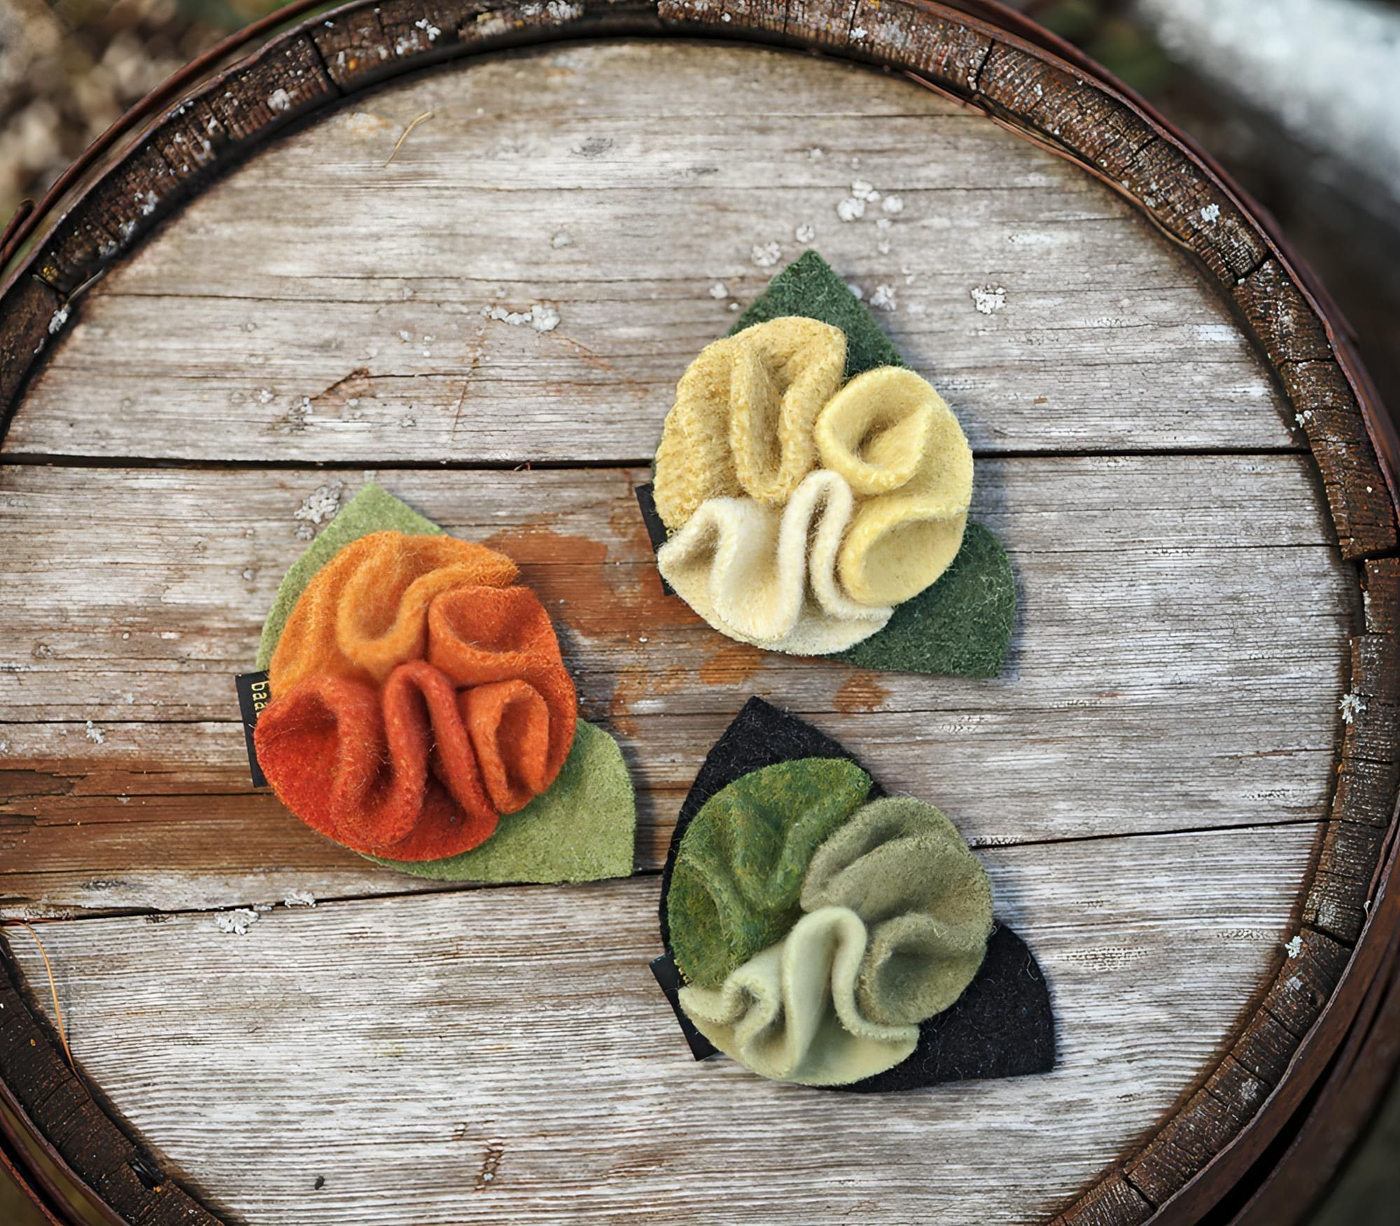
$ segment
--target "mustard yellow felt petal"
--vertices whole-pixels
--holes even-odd
[[[672,531],[686,523],[702,503],[711,498],[737,496],[742,492],[729,451],[729,409],[734,342],[726,338],[707,346],[691,364],[677,386],[676,399],[663,424],[662,438],[656,454],[653,494],[658,515]]]
[[[812,432],[818,412],[841,384],[847,345],[842,331],[814,320],[784,316],[707,346],[689,367],[677,387],[676,399],[666,419],[656,458],[653,494],[661,520],[673,531],[686,523],[705,500],[744,494],[765,505],[782,506],[817,463]]]
[[[729,425],[731,452],[738,480],[746,494],[760,503],[781,507],[816,464],[813,430],[819,412],[841,385],[846,357],[846,338],[838,328],[802,317],[784,317],[747,329],[733,337],[734,351]]]
[[[914,1051],[919,1033],[917,1025],[882,1025],[863,1016],[857,998],[857,986],[868,943],[867,927],[854,910],[832,905],[803,916],[781,942],[760,952],[729,974],[719,990],[686,985],[679,992],[681,1007],[713,1046],[758,1074],[778,1080],[816,1086],[849,1084],[902,1063]]]
[[[869,371],[853,379],[830,400],[818,416],[815,427],[815,439],[822,465],[844,477],[856,495],[864,497],[890,492],[911,481],[928,445],[939,396],[927,381],[908,369],[886,366]]]
[[[924,385],[924,399],[930,414],[928,434],[911,477],[895,489],[866,498],[858,506],[838,560],[838,575],[848,597],[857,602],[874,606],[897,605],[921,592],[941,576],[955,558],[961,546],[972,490],[974,456],[956,417],[933,388],[911,372],[899,373]]]

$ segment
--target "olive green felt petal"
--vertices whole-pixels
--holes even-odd
[[[687,828],[679,847],[666,901],[675,963],[688,983],[718,989],[727,975],[757,953],[781,940],[799,916],[799,896],[807,867],[817,847],[853,814],[870,793],[871,778],[850,761],[823,758],[795,760],[765,767],[745,775],[710,798]]]
[[[992,678],[998,676],[1010,643],[1016,608],[1015,583],[1009,559],[993,532],[980,525],[968,524],[962,546],[948,570],[929,588],[897,606],[888,623],[877,633],[850,648],[825,657],[876,670]]]
[[[915,1024],[946,1010],[960,997],[981,966],[992,926],[992,891],[985,871],[950,820],[936,808],[911,797],[888,797],[866,804],[818,848],[808,868],[800,899],[803,911],[814,912],[824,908],[850,908],[869,929],[869,941],[860,968],[856,999],[862,1017],[888,1027]]]
[[[636,813],[632,781],[617,743],[606,731],[579,719],[571,752],[554,783],[517,813],[503,817],[493,837],[470,852],[436,861],[401,862],[365,856],[378,863],[418,877],[500,883],[547,883],[586,881],[631,875],[633,867]],[[411,535],[445,535],[444,530],[374,484],[367,484],[331,521],[287,572],[263,627],[258,667],[266,668],[296,601],[312,578],[344,545],[375,532],[392,529]]]
[[[410,535],[445,535],[444,530],[374,484],[366,484],[345,507],[341,509],[289,569],[283,579],[263,627],[257,658],[257,669],[267,670],[278,641],[295,604],[310,581],[344,545],[377,531],[394,530]]]
[[[632,782],[617,742],[599,727],[579,719],[572,750],[553,785],[513,815],[503,816],[495,834],[485,843],[463,854],[435,861],[401,862],[370,856],[377,863],[417,877],[498,883],[519,882],[546,883],[587,881],[629,876],[633,868],[636,811]]]
[[[846,374],[847,379],[878,366],[904,366],[903,361],[870,312],[836,273],[815,251],[808,250],[774,277],[765,291],[741,314],[730,335],[756,324],[787,316],[811,318],[838,328],[847,335]]]

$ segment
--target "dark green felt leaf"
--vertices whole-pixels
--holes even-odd
[[[799,316],[818,320],[843,331],[847,339],[846,375],[848,379],[875,367],[906,365],[870,312],[832,268],[814,251],[808,250],[774,277],[767,288],[740,317],[730,334],[760,323],[787,316]]]
[[[800,914],[799,897],[808,865],[818,846],[865,802],[873,781],[859,766],[845,759],[807,758],[761,768],[741,777],[710,798],[687,827],[676,855],[666,902],[675,964],[689,983],[718,988],[727,975],[755,954],[782,939]]]
[[[890,621],[877,634],[830,658],[871,669],[994,679],[999,673],[1010,643],[1016,608],[1015,583],[1009,559],[993,532],[978,524],[968,524],[960,552],[943,576],[921,593],[896,607]]]

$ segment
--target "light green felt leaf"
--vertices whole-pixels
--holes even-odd
[[[631,875],[633,867],[636,813],[631,777],[616,741],[604,730],[579,719],[571,752],[554,783],[517,813],[503,817],[495,834],[477,849],[438,861],[402,862],[366,856],[377,863],[418,877],[498,883],[545,883],[586,881]],[[258,667],[266,669],[294,605],[312,578],[344,545],[376,531],[394,530],[413,535],[445,534],[443,529],[376,485],[367,484],[331,521],[287,572],[264,624]]]
[[[760,768],[727,785],[705,803],[685,831],[677,854],[666,902],[675,963],[688,983],[717,988],[731,971],[783,937],[800,915],[799,897],[807,867],[818,847],[863,804],[869,793],[872,780],[859,766],[845,759],[805,758]]]
[[[825,657],[876,670],[990,678],[998,676],[1009,647],[1016,607],[1015,581],[1007,554],[991,530],[969,523],[960,552],[946,572],[925,591],[897,607],[889,623],[877,633],[845,651]],[[787,315],[807,316],[841,329],[847,336],[847,378],[881,365],[905,365],[869,310],[817,252],[809,250],[780,272],[740,318],[731,332]]]
[[[393,530],[410,535],[444,535],[444,530],[371,482],[365,485],[332,519],[286,573],[264,623],[257,658],[257,669],[266,670],[292,610],[311,579],[345,545],[378,531]]]
[[[517,813],[503,817],[495,834],[481,846],[456,856],[434,861],[402,862],[370,856],[374,862],[417,877],[486,882],[577,882],[629,876],[633,868],[635,829],[635,802],[630,774],[615,739],[596,726],[579,719],[573,748],[554,784]]]

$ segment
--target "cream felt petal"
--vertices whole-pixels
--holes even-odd
[[[956,417],[932,388],[927,387],[931,419],[926,444],[910,480],[895,489],[860,502],[840,554],[837,573],[849,598],[871,606],[897,605],[918,594],[938,579],[953,561],[961,546],[972,490],[974,456]]]
[[[835,473],[823,470],[809,474],[780,513],[751,499],[721,498],[708,500],[658,552],[658,566],[667,583],[703,618],[722,633],[767,649],[802,654],[827,654],[842,650],[874,634],[890,619],[893,609],[857,604],[842,592],[836,578],[836,564],[855,503],[848,484]]]
[[[654,500],[663,522],[673,531],[687,522],[705,500],[744,493],[762,503],[781,506],[815,465],[816,452],[812,434],[818,412],[841,384],[846,354],[845,334],[829,325],[801,317],[784,317],[760,324],[706,347],[689,367],[677,387],[675,403],[667,415],[655,461]]]
[[[858,976],[857,1001],[864,1017],[886,1025],[917,1023],[944,1011],[956,1001],[981,967],[992,926],[991,888],[986,873],[951,821],[935,807],[910,797],[890,797],[869,802],[820,844],[807,870],[800,901],[805,912],[844,906],[855,911],[869,928],[869,944]]]
[[[815,1086],[848,1084],[897,1066],[913,1052],[918,1040],[918,1025],[882,1025],[863,1016],[857,1000],[857,986],[868,943],[867,927],[855,910],[833,905],[803,916],[781,942],[760,952],[729,974],[720,989],[685,986],[679,991],[680,1004],[697,1028],[715,1047],[758,1074],[777,1080]]]

